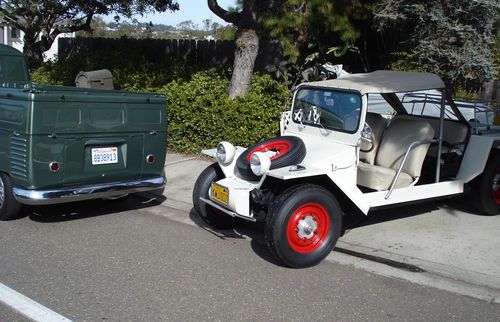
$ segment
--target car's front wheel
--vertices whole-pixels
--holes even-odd
[[[323,260],[333,249],[341,232],[342,219],[341,210],[335,197],[322,187],[314,185],[307,184],[290,188],[277,197],[271,206],[270,212],[266,220],[265,237],[268,248],[274,254],[287,266],[298,268],[314,266]]]
[[[211,226],[218,229],[230,229],[236,227],[241,221],[241,219],[232,217],[213,207],[200,200],[200,197],[209,200],[209,190],[212,183],[224,178],[224,174],[217,163],[213,163],[204,170],[202,172],[199,176],[194,186],[192,200],[193,198],[193,204],[195,209],[203,220],[204,221]]]

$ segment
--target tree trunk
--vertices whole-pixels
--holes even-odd
[[[28,64],[29,69],[32,70],[37,68],[43,64],[43,53],[40,47],[36,42],[36,37],[27,32],[24,37],[24,46],[23,51],[27,58]]]
[[[243,29],[238,31],[236,39],[236,47],[233,72],[229,92],[230,99],[233,99],[238,96],[244,96],[250,89],[250,84],[257,55],[259,48],[259,39],[255,29]]]
[[[497,93],[496,93],[498,85],[496,80],[492,80],[492,81],[485,83],[482,84],[481,93],[481,97],[480,95],[481,100],[487,101],[494,100],[497,98]]]

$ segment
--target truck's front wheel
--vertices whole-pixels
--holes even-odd
[[[206,199],[209,199],[209,192],[212,182],[217,181],[224,178],[222,171],[217,163],[213,163],[204,170],[202,172],[199,176],[193,188],[193,204],[195,209],[203,220],[204,221],[211,226],[218,229],[228,229],[236,227],[241,221],[241,219],[232,217],[211,206],[200,200],[200,196]]]
[[[476,185],[472,192],[476,206],[484,215],[496,215],[500,213],[500,154],[497,153],[494,157],[490,159],[485,168],[483,173],[475,183]]]
[[[322,187],[307,184],[294,187],[285,191],[274,201],[266,222],[265,237],[269,250],[288,266],[298,268],[314,266],[323,260],[333,250],[341,231],[342,219],[341,210],[335,197]]]
[[[21,206],[14,197],[13,192],[12,184],[9,176],[4,173],[0,173],[0,220],[10,220],[17,219],[21,210]]]

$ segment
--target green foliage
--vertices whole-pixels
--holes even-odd
[[[371,15],[372,1],[346,0],[333,1],[329,0],[287,0],[274,12],[270,12],[261,18],[260,22],[271,37],[282,41],[284,48],[284,54],[289,57],[289,62],[295,63],[306,53],[317,52],[322,57],[332,48],[346,48],[346,45],[352,45],[361,34],[355,23],[357,20],[368,19]],[[336,51],[337,55],[342,51]]]
[[[164,87],[161,91],[168,94],[168,105],[169,133],[168,146],[170,150],[188,153],[195,153],[204,148],[215,147],[218,142],[225,140],[237,145],[248,146],[266,138],[276,136],[279,132],[279,124],[280,112],[284,110],[291,96],[286,88],[266,75],[254,75],[252,82],[252,88],[247,95],[231,100],[227,94],[227,88],[229,84],[228,76],[213,71],[195,73],[190,81],[174,81]]]
[[[141,49],[132,46],[129,48],[119,48],[115,50],[95,50],[90,54],[82,52],[78,52],[71,55],[63,61],[45,63],[43,66],[33,72],[31,76],[33,81],[44,84],[57,84],[69,86],[73,86],[76,75],[81,71],[95,70],[107,68],[112,72],[114,84],[116,89],[120,89],[133,91],[148,90],[154,90],[165,85],[175,79],[186,78],[193,72],[193,68],[185,65],[184,61],[174,61],[160,60],[156,63],[150,62]]]
[[[383,0],[377,14],[379,27],[393,26],[409,36],[400,50],[406,52],[401,58],[397,65],[436,73],[453,89],[473,80],[483,83],[495,78],[497,73],[493,60],[492,48],[494,48],[494,40],[492,35],[494,23],[498,20],[498,14],[500,6],[497,0],[454,0],[434,2],[423,0]]]

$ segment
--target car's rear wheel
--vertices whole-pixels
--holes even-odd
[[[214,182],[224,178],[224,174],[217,163],[213,163],[204,170],[202,172],[199,176],[193,188],[193,196],[192,196],[194,208],[200,216],[202,220],[211,226],[218,229],[230,229],[235,227],[243,221],[238,218],[232,217],[213,207],[200,200],[200,197],[209,200],[209,192],[212,182]]]
[[[481,176],[474,182],[473,186],[472,195],[476,206],[480,212],[486,215],[496,215],[500,213],[500,154],[495,154],[488,162]]]
[[[265,237],[268,249],[286,265],[295,268],[300,268],[314,266],[323,260],[333,249],[341,232],[342,219],[341,210],[335,198],[324,188],[314,185],[307,184],[291,188],[283,192],[273,203],[269,214],[266,220]]]
[[[236,167],[243,179],[258,181],[261,178],[257,176],[252,172],[250,165],[250,159],[252,154],[256,152],[274,152],[274,156],[271,157],[271,164],[270,169],[274,169],[284,167],[288,165],[298,164],[303,161],[306,154],[306,150],[305,145],[299,137],[289,136],[282,136],[263,141],[251,146],[239,156],[236,162]]]
[[[20,216],[21,206],[14,197],[12,184],[9,176],[4,173],[0,173],[0,220],[11,220],[16,219]]]

